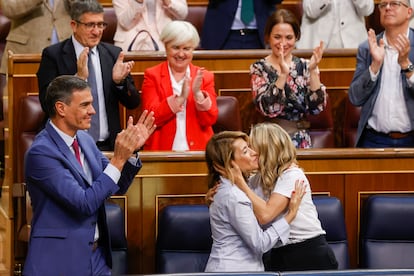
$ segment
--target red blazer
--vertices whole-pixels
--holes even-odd
[[[143,150],[172,150],[172,147],[176,131],[176,113],[173,112],[167,102],[167,98],[173,95],[173,91],[169,74],[167,61],[145,70],[142,88],[142,108],[150,111],[154,111],[156,130],[147,141]],[[201,90],[208,94],[211,100],[212,104],[210,109],[206,111],[197,110],[195,100],[191,90],[187,99],[186,110],[186,133],[188,145],[190,150],[204,150],[208,141],[213,134],[212,125],[217,121],[218,113],[214,83],[214,74],[206,70],[203,75],[203,81],[201,86]],[[199,67],[190,64],[190,71],[191,79],[194,79],[197,71]]]

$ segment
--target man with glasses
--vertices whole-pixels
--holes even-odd
[[[37,73],[39,88],[39,98],[44,110],[45,94],[49,83],[56,77],[60,75],[75,75],[85,80],[91,85],[94,102],[94,108],[96,113],[92,118],[91,126],[89,133],[94,139],[98,147],[102,150],[113,150],[114,142],[117,134],[121,129],[119,111],[119,102],[127,108],[132,109],[138,107],[140,103],[140,96],[130,74],[134,61],[123,62],[124,55],[120,48],[107,43],[101,42],[103,31],[107,25],[104,21],[104,11],[102,5],[96,0],[75,0],[71,5],[70,13],[71,17],[70,25],[73,33],[70,38],[59,43],[48,47],[43,50],[39,69]]]
[[[409,28],[409,22],[413,13],[409,0],[393,1],[381,0],[378,5],[380,16],[380,22],[385,31],[377,35],[371,28],[368,32],[368,40],[359,45],[357,56],[357,64],[353,79],[351,83],[348,95],[352,104],[362,107],[358,128],[356,146],[367,148],[414,147],[414,49],[414,30]]]

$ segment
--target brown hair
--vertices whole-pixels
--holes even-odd
[[[296,37],[296,40],[299,40],[301,35],[300,29],[300,25],[298,20],[292,12],[286,9],[278,9],[269,16],[266,23],[264,31],[264,40],[265,44],[268,44],[273,27],[278,24],[285,23],[291,25],[292,28]]]
[[[234,142],[238,139],[242,139],[248,142],[248,136],[244,132],[238,131],[223,131],[216,134],[211,137],[207,144],[205,152],[205,157],[208,169],[208,187],[211,188],[219,181],[220,173],[216,170],[216,166],[217,166],[225,170],[228,175],[232,175],[230,168],[231,168],[231,161],[234,160]]]

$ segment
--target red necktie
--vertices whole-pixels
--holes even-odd
[[[76,138],[75,138],[72,144],[73,150],[74,148],[75,156],[82,168],[82,164],[81,160],[80,155],[79,145]]]

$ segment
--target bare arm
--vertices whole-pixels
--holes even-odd
[[[266,201],[260,197],[252,190],[250,188],[243,177],[239,167],[233,162],[233,166],[232,170],[234,177],[234,181],[237,186],[246,194],[251,201],[253,206],[253,210],[257,219],[259,223],[263,225],[272,222],[274,219],[285,211],[289,204],[290,199],[278,193],[272,193],[269,200]],[[299,181],[297,179],[295,186]]]

